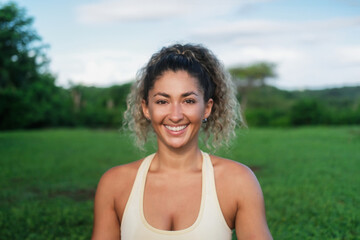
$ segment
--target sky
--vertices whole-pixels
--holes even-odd
[[[51,47],[46,51],[51,61],[49,67],[57,77],[56,85],[67,87],[71,84],[104,87],[128,82],[134,79],[138,70],[146,64],[152,54],[164,47],[176,43],[200,43],[207,47],[222,61],[226,68],[247,65],[260,61],[275,62],[277,78],[269,80],[270,84],[283,89],[293,90],[314,89],[360,85],[360,0],[177,0],[68,0],[56,1],[34,0],[17,0],[16,3],[27,10],[27,15],[34,17],[34,27],[44,42]]]

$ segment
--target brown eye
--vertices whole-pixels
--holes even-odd
[[[158,100],[157,99],[156,104],[161,104],[159,105],[165,104],[168,102],[164,100]]]
[[[195,102],[195,100],[193,99],[187,99],[186,98],[185,103],[190,104],[194,104]]]

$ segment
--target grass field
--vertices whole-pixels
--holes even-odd
[[[295,129],[253,129],[242,131],[234,144],[228,149],[221,150],[217,154],[239,161],[253,168],[262,186],[265,198],[268,223],[274,239],[360,239],[360,127],[308,127]],[[0,132],[0,239],[89,239],[91,234],[93,213],[93,197],[97,183],[101,175],[110,167],[137,159],[153,151],[151,146],[144,154],[134,148],[129,137],[116,131],[86,130],[53,130]]]

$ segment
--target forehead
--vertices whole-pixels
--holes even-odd
[[[191,91],[197,92],[201,92],[201,90],[199,86],[199,82],[197,78],[190,75],[187,71],[181,70],[175,72],[170,70],[169,71],[165,71],[161,76],[156,79],[153,88],[149,91],[157,92],[157,91],[173,93],[182,92],[180,93]]]

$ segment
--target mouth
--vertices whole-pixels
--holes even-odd
[[[164,125],[167,129],[174,132],[178,132],[184,130],[188,125],[188,124],[186,125],[172,126],[168,125]]]

